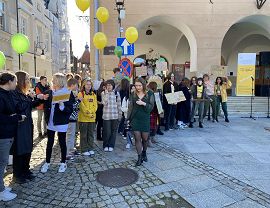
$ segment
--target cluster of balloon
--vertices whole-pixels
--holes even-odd
[[[76,0],[76,4],[79,9],[83,12],[84,12],[90,7],[91,1],[92,0]]]
[[[23,34],[19,33],[15,34],[11,37],[11,45],[14,51],[18,52],[17,53],[22,55],[22,54],[26,53],[29,49],[30,45],[30,41],[29,41],[28,37]]]
[[[4,68],[6,62],[6,58],[3,52],[1,50],[0,53],[0,70]]]
[[[93,38],[93,42],[95,47],[98,49],[104,49],[102,48],[106,47],[107,43],[107,38],[105,34],[101,32],[99,32],[95,34]]]

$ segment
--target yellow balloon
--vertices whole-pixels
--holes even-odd
[[[138,32],[136,28],[134,27],[129,27],[126,31],[125,36],[128,42],[132,44],[133,43],[137,41],[138,37]]]
[[[99,7],[96,13],[96,16],[98,20],[102,23],[104,23],[108,21],[109,17],[109,12],[107,8],[103,7]]]
[[[91,1],[92,0],[76,0],[76,4],[79,9],[84,12],[90,7]]]
[[[99,32],[95,34],[93,38],[93,42],[95,47],[98,49],[103,49],[107,44],[107,38],[105,34],[101,32]]]

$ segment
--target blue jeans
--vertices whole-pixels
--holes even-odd
[[[9,157],[9,152],[13,142],[13,138],[8,138],[6,139],[0,139],[0,176],[1,180],[0,181],[0,192],[4,191],[5,189],[3,178],[4,178],[4,172],[6,167],[8,163]]]

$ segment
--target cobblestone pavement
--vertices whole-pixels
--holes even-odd
[[[64,173],[57,173],[60,156],[57,141],[53,153],[51,169],[45,175],[39,172],[40,168],[44,161],[45,155],[46,139],[35,139],[31,164],[33,171],[37,176],[35,180],[24,185],[13,184],[12,179],[12,175],[9,168],[5,179],[6,185],[10,185],[18,195],[18,199],[6,203],[0,202],[0,207],[47,207],[114,207],[118,208],[137,207],[178,207],[177,205],[170,205],[170,203],[184,198],[187,202],[179,207],[206,207],[217,208],[219,207],[238,208],[270,207],[270,197],[268,193],[255,186],[246,182],[223,171],[175,145],[171,140],[175,139],[174,135],[189,137],[192,131],[198,132],[198,129],[181,131],[171,131],[164,136],[159,138],[160,142],[152,148],[149,148],[149,161],[142,166],[137,168],[134,167],[136,156],[135,147],[130,150],[125,150],[125,140],[118,138],[117,146],[114,152],[110,153],[104,153],[101,148],[102,144],[96,141],[96,153],[94,157],[77,156],[73,162],[68,162],[68,170]],[[96,180],[97,172],[117,167],[124,167],[132,169],[138,172],[139,176],[139,180],[132,185],[120,188],[111,188],[100,185]],[[211,124],[206,129],[211,129]]]

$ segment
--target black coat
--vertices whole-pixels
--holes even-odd
[[[75,102],[75,98],[72,92],[71,92],[69,101],[63,103],[65,107],[63,111],[60,110],[59,105],[57,102],[55,105],[54,113],[53,117],[53,121],[54,125],[65,125],[69,123],[69,119],[73,111],[73,105]],[[52,97],[52,92],[51,90],[47,92],[45,92],[45,94],[49,94],[49,96],[48,100],[44,102],[44,110],[45,120],[48,125],[49,122],[51,112],[52,102],[53,95]]]
[[[177,104],[177,108],[176,119],[179,121],[183,121],[184,123],[188,123],[190,122],[191,104],[191,95],[189,91],[189,88],[184,86],[180,84],[178,90],[183,92],[184,95],[186,99],[186,101],[180,102]]]
[[[173,83],[173,84],[169,81],[166,81],[163,86],[163,105],[166,106],[168,105],[168,102],[166,98],[165,94],[170,93],[172,93],[171,86],[172,84],[174,87],[175,90],[173,91],[177,92],[178,87],[176,82]]]
[[[34,99],[34,100],[30,97],[24,94],[20,91],[18,89],[11,93],[16,107],[17,114],[25,115],[27,117],[23,122],[19,122],[16,134],[12,148],[11,147],[11,152],[16,155],[21,155],[31,153],[33,148],[33,124],[32,113],[32,109],[36,107],[42,103],[42,101],[38,99]]]
[[[21,121],[22,117],[22,116],[18,114],[16,114],[16,107],[14,102],[12,98],[12,95],[10,91],[7,91],[1,88],[0,89],[0,139],[14,138],[16,136],[17,126],[20,119]]]

